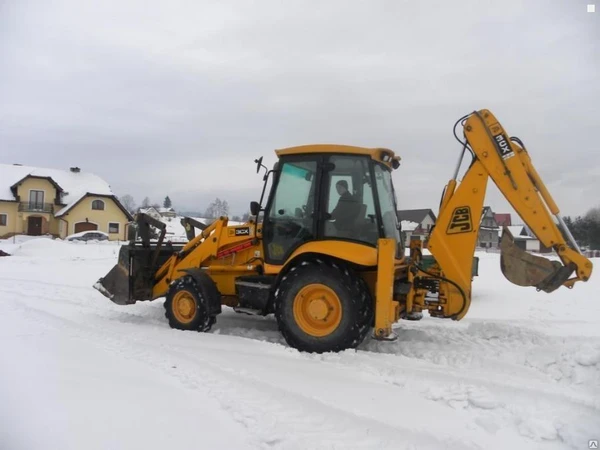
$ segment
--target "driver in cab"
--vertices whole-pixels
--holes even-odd
[[[336,189],[340,197],[336,206],[331,213],[331,220],[335,221],[334,226],[339,231],[349,231],[352,227],[354,221],[358,213],[358,204],[355,198],[348,190],[348,184],[346,180],[341,180],[336,183]]]

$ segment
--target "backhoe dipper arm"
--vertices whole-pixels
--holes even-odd
[[[436,315],[460,319],[465,315],[470,305],[472,263],[480,225],[488,177],[492,179],[498,188],[526,224],[544,246],[554,248],[562,263],[535,256],[517,248],[508,229],[503,229],[501,269],[510,282],[523,286],[532,286],[550,293],[562,285],[572,288],[576,281],[588,281],[592,271],[592,262],[582,255],[570,232],[560,217],[558,208],[534,167],[524,145],[518,138],[509,139],[508,135],[492,113],[486,109],[470,114],[463,122],[463,131],[465,139],[462,158],[467,148],[473,153],[473,160],[461,183],[457,185],[457,171],[446,187],[440,207],[438,219],[430,237],[429,248],[437,263],[428,274],[416,267],[420,276],[440,279],[439,297]],[[556,217],[563,234],[552,218],[552,214]]]

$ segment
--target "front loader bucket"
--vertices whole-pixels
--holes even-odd
[[[535,286],[538,290],[542,290],[548,293],[554,291],[564,283],[570,276],[575,269],[571,264],[564,266],[559,261],[552,261],[542,257],[533,255],[523,250],[516,245],[513,237],[509,230],[505,227],[503,230],[500,246],[501,252],[501,269],[505,277],[514,284],[521,286]]]
[[[133,304],[138,301],[152,300],[156,270],[176,252],[180,251],[184,245],[176,245],[168,244],[163,246],[155,245],[145,246],[131,243],[121,247],[117,264],[108,272],[106,276],[98,280],[93,287],[116,304],[123,305]]]
[[[116,304],[125,305],[135,303],[131,298],[131,282],[130,273],[131,265],[130,250],[129,246],[122,246],[119,253],[118,263],[109,271],[105,277],[101,278],[95,283],[93,287]]]

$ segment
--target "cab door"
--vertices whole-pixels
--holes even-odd
[[[266,209],[263,227],[263,235],[266,262],[272,264],[282,264],[296,247],[307,241],[315,240],[317,228],[318,212],[316,207],[317,189],[321,177],[318,170],[321,158],[317,156],[304,156],[280,161],[280,169],[275,181],[276,185],[270,198]]]

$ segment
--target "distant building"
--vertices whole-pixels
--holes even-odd
[[[101,231],[108,234],[111,240],[126,239],[127,233],[126,228],[132,217],[113,193],[108,183],[97,175],[82,171],[77,167],[72,167],[68,170],[51,169],[26,166],[15,164],[0,164],[0,238],[21,234],[32,235],[51,235],[63,238],[71,234],[87,231]]]
[[[163,207],[161,207],[157,209],[157,212],[161,215],[159,216],[173,218],[177,216],[176,212],[175,211],[172,207],[167,208]]]
[[[161,215],[156,208],[155,208],[151,206],[150,207],[144,208],[139,208],[137,212],[145,214],[157,220],[160,220],[162,216]]]
[[[405,247],[410,244],[411,239],[418,239],[422,241],[427,241],[431,230],[436,221],[436,217],[431,209],[414,209],[412,210],[401,210],[397,211],[398,217],[400,221],[402,232],[404,237]]]
[[[479,231],[478,235],[477,246],[484,248],[497,248],[499,244],[499,230],[500,228],[495,218],[495,215],[490,206],[484,206],[481,214]]]

